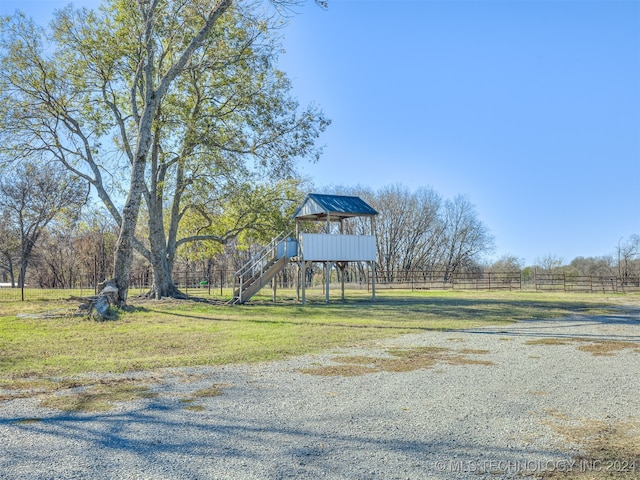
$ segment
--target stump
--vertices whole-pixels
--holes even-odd
[[[72,296],[67,300],[77,300],[83,302],[79,305],[79,309],[86,312],[87,317],[91,316],[94,311],[97,315],[99,320],[106,320],[112,318],[110,307],[113,305],[117,305],[118,291],[113,280],[108,280],[98,285],[103,288],[97,296],[81,297]]]

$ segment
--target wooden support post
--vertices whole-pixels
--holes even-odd
[[[338,262],[337,264],[339,268],[340,272],[341,284],[341,299],[343,303],[345,300],[345,270],[348,263],[349,262]]]
[[[272,285],[273,293],[272,297],[274,305],[276,303],[277,293],[277,275],[275,275],[272,280]]]
[[[376,263],[377,262],[374,261],[370,262],[371,269],[371,273],[372,297],[372,301],[375,301],[376,297],[375,285],[376,277]]]
[[[306,305],[306,264],[307,262],[303,260],[302,263],[302,276],[301,274],[302,280],[302,305]]]
[[[330,278],[330,274],[331,266],[332,266],[331,262],[325,262],[325,274],[326,278],[325,299],[325,303],[329,304],[329,296]]]

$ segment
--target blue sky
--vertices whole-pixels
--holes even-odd
[[[326,149],[318,164],[302,164],[301,171],[313,179],[317,191],[330,184],[362,185],[377,189],[397,182],[412,189],[429,186],[445,198],[466,194],[496,240],[496,258],[507,253],[523,259],[526,265],[551,254],[568,262],[575,257],[613,254],[620,238],[640,233],[640,0],[411,0],[330,0],[329,10],[323,11],[310,2],[300,8],[283,32],[284,51],[278,63],[294,82],[294,92],[302,104],[317,103],[333,122],[321,139]],[[52,10],[69,2],[55,0],[0,0],[1,14],[9,14],[19,7],[42,23],[50,19]],[[97,6],[98,0],[76,0],[73,5]]]

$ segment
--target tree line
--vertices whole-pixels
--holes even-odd
[[[541,272],[593,276],[614,276],[623,279],[640,277],[640,234],[619,241],[615,255],[596,257],[577,257],[567,264],[551,254],[539,259],[534,266],[526,266],[514,255],[506,255],[493,262],[487,262],[487,255],[493,251],[493,239],[487,228],[479,219],[474,206],[467,197],[460,195],[452,199],[444,199],[430,187],[412,191],[401,185],[391,185],[378,190],[362,187],[331,187],[329,193],[359,195],[379,212],[374,225],[378,255],[376,270],[380,281],[392,283],[419,272],[443,272],[444,282],[460,273],[501,272],[523,271],[526,277],[534,268]],[[107,213],[88,202],[86,185],[53,164],[40,169],[25,163],[16,171],[0,173],[0,282],[14,286],[25,284],[32,287],[65,288],[93,286],[110,276],[120,228]],[[245,263],[258,248],[278,232],[293,229],[292,214],[312,186],[300,181],[280,183],[278,195],[261,197],[263,202],[274,207],[255,211],[255,228],[243,232],[224,244],[208,239],[183,244],[176,253],[173,268],[182,272],[197,271],[203,278],[226,271],[227,277]],[[132,261],[131,276],[147,286],[153,284],[153,268],[144,255],[137,254]],[[354,219],[344,224],[344,234],[370,234],[370,222]],[[235,212],[227,212],[229,222],[234,219]],[[313,224],[310,228],[325,228]]]
[[[118,303],[125,306],[130,279],[140,271],[149,273],[151,297],[181,296],[173,277],[177,265],[185,262],[234,266],[250,254],[252,246],[291,226],[291,214],[309,189],[295,169],[301,160],[317,161],[323,149],[315,143],[331,122],[316,105],[301,106],[291,94],[291,82],[277,64],[280,47],[279,30],[298,0],[183,0],[104,0],[99,10],[74,9],[72,5],[57,11],[49,28],[42,27],[20,13],[0,20],[0,274],[4,284],[67,285],[80,270],[111,277],[118,288]],[[379,273],[390,278],[399,271],[441,268],[449,275],[483,267],[483,257],[493,249],[493,239],[466,196],[444,199],[428,187],[412,192],[401,186],[390,186],[377,191],[358,187],[336,189],[336,193],[359,194],[381,213],[376,222]],[[621,251],[616,265],[625,274],[631,274],[638,254]],[[356,222],[350,229],[365,228]]]
[[[476,268],[481,264],[482,258],[494,249],[493,239],[488,229],[480,220],[474,206],[468,197],[461,195],[445,200],[433,189],[425,187],[412,191],[401,185],[391,185],[376,191],[363,187],[334,187],[335,193],[360,196],[379,212],[374,223],[377,246],[377,274],[383,281],[394,282],[394,277],[404,272],[438,270],[444,271],[445,280],[458,272]],[[369,228],[367,222],[358,221],[351,224],[349,233],[367,234]]]

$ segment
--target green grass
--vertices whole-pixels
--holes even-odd
[[[231,306],[191,302],[163,301],[131,301],[135,308],[133,312],[121,312],[117,320],[97,322],[80,317],[51,318],[43,319],[17,317],[19,313],[63,312],[73,310],[75,304],[63,302],[0,303],[0,388],[16,388],[53,377],[66,377],[87,372],[121,372],[178,366],[217,365],[231,363],[268,361],[345,345],[359,344],[370,340],[433,329],[456,329],[509,323],[529,318],[555,318],[578,313],[604,313],[614,304],[633,300],[637,302],[639,296],[518,292],[427,292],[385,291],[378,294],[377,302],[371,302],[366,292],[350,292],[347,301],[327,304],[317,298],[304,307],[291,301],[292,292],[285,292],[278,305],[268,302],[269,296],[259,297],[251,305]]]

